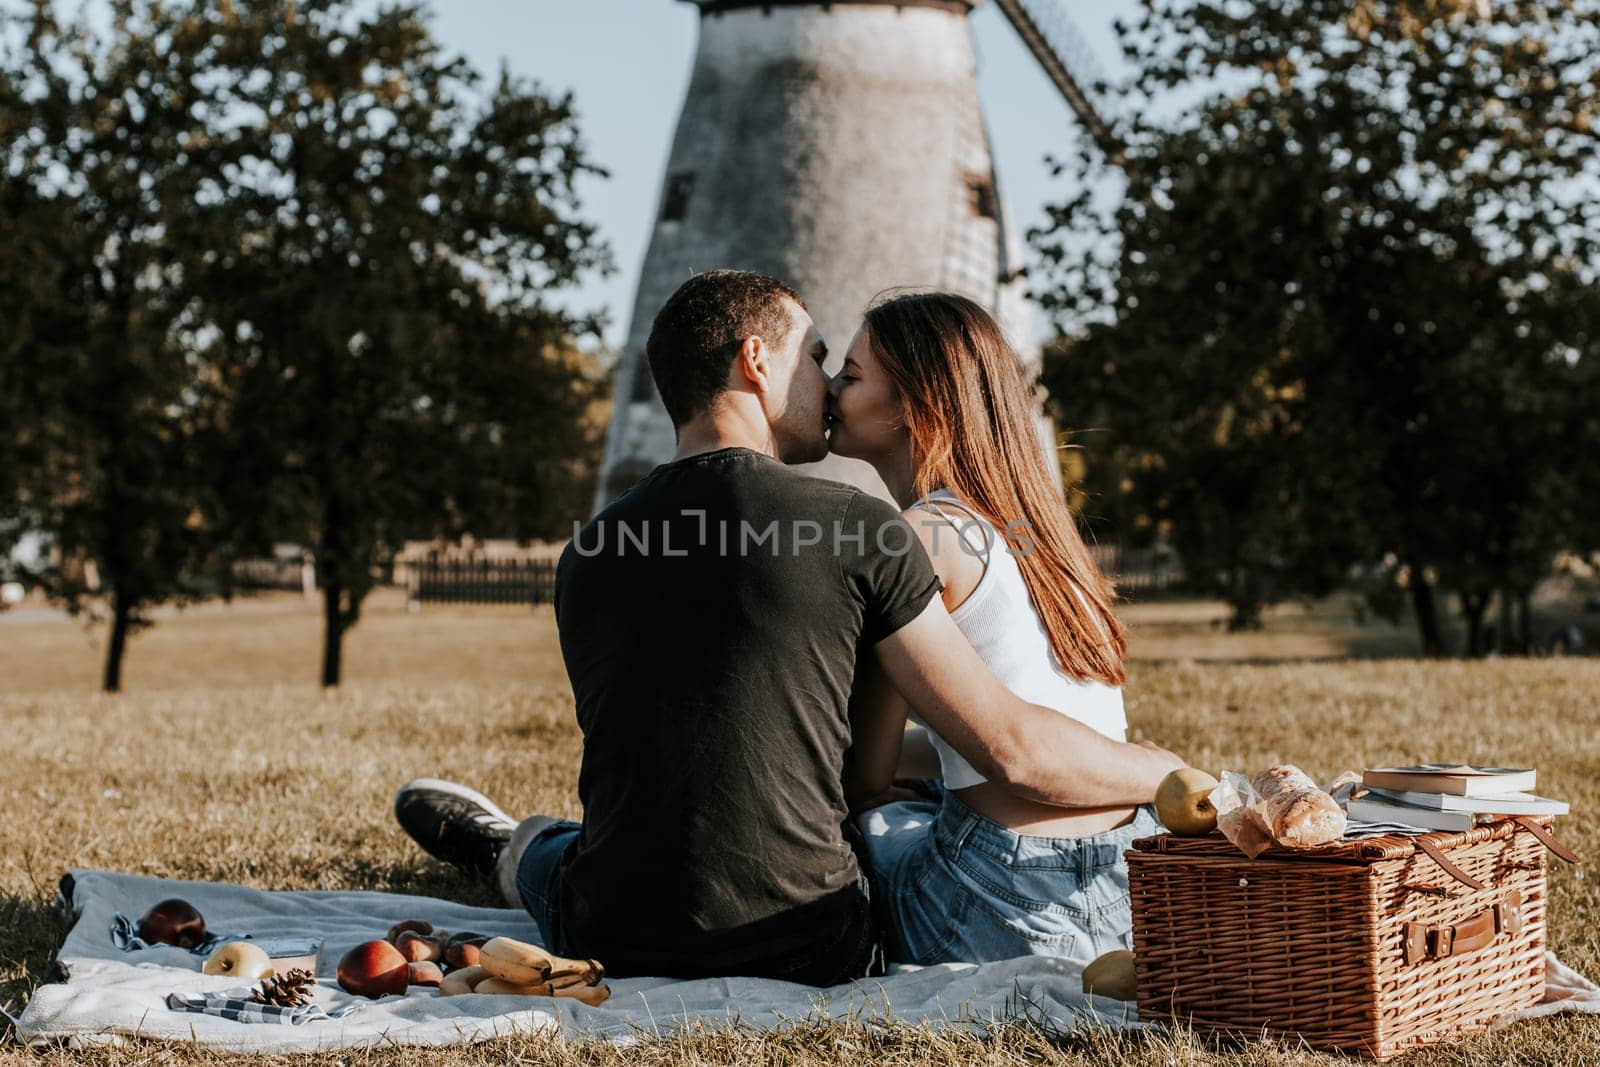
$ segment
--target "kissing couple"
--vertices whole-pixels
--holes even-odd
[[[756,272],[717,270],[687,280],[655,317],[646,352],[651,376],[676,430],[677,452],[594,517],[562,552],[554,610],[584,743],[578,785],[583,821],[511,817],[476,790],[430,777],[405,783],[394,798],[398,823],[430,855],[496,883],[509,903],[531,913],[546,947],[566,957],[601,959],[613,976],[756,976],[827,986],[882,972],[885,963],[978,962],[1039,953],[1087,961],[1132,939],[1125,848],[1160,829],[1149,806],[1161,779],[1184,762],[1155,744],[1125,742],[1123,629],[1112,610],[1113,590],[1088,553],[1039,445],[1024,369],[991,316],[971,300],[942,292],[894,296],[869,308],[836,376],[823,371],[827,348],[799,293]],[[834,452],[871,463],[901,510],[859,489],[790,469]]]

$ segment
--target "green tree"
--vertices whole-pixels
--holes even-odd
[[[1592,312],[1600,210],[1590,192],[1600,175],[1592,125],[1600,108],[1600,14],[1593,3],[1423,0],[1149,2],[1139,24],[1118,30],[1136,73],[1128,115],[1119,125],[1133,193],[1106,211],[1091,193],[1108,168],[1087,149],[1065,165],[1085,191],[1053,210],[1050,230],[1035,239],[1051,271],[1045,299],[1080,336],[1047,367],[1047,382],[1069,425],[1097,419],[1145,512],[1168,526],[1191,574],[1229,598],[1241,623],[1276,596],[1327,591],[1349,565],[1394,558],[1428,653],[1444,650],[1434,593],[1439,583],[1460,594],[1469,623],[1486,589],[1507,605],[1520,603],[1574,527],[1574,449],[1585,431],[1577,384],[1600,357]]]
[[[8,25],[0,126],[5,131],[3,206],[9,225],[0,271],[6,306],[15,309],[4,343],[3,387],[18,410],[6,439],[11,484],[2,487],[15,523],[43,530],[50,540],[53,563],[45,577],[47,593],[74,613],[98,610],[102,593],[110,623],[102,686],[117,692],[128,637],[148,621],[150,607],[197,594],[189,578],[207,545],[203,512],[205,467],[195,448],[197,366],[175,337],[188,310],[166,239],[191,196],[180,145],[197,135],[194,53],[175,44],[169,12],[118,0],[110,5],[111,31],[99,36],[85,23],[61,26],[45,2]]]
[[[489,91],[466,62],[441,53],[416,6],[369,10],[353,0],[256,1],[195,8],[192,35],[213,43],[207,66],[222,108],[189,163],[200,184],[200,234],[185,244],[185,274],[204,302],[209,333],[198,336],[228,419],[217,427],[217,453],[224,457],[220,523],[247,545],[275,536],[311,546],[324,601],[323,685],[339,683],[342,642],[392,552],[406,539],[488,529],[528,536],[560,534],[573,517],[596,442],[587,411],[607,385],[574,351],[571,340],[597,324],[557,308],[550,295],[610,262],[593,226],[579,217],[575,180],[598,170],[587,158],[570,97],[554,96],[503,73]]]
[[[36,376],[23,374],[31,349],[30,340],[36,328],[33,318],[41,296],[50,293],[49,279],[37,276],[34,267],[46,259],[38,244],[48,233],[43,217],[46,207],[17,165],[9,158],[0,170],[0,232],[8,236],[0,245],[0,297],[8,308],[15,309],[8,329],[0,337],[0,444],[0,561],[6,560],[27,524],[22,474],[37,439],[37,404],[29,404],[27,394]],[[17,74],[8,63],[0,63],[0,144],[11,145],[28,129],[27,106]]]

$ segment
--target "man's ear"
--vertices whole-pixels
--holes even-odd
[[[735,382],[744,384],[754,391],[764,393],[770,389],[770,351],[761,337],[751,335],[740,342],[733,365],[735,373]]]

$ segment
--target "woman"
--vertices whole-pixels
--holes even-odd
[[[1042,451],[1029,390],[1019,361],[989,313],[970,300],[943,292],[897,295],[870,308],[830,389],[831,451],[870,462],[900,505],[943,581],[943,604],[996,676],[1019,696],[1073,717],[1120,742],[1127,732],[1122,700],[1124,631],[1111,609],[1113,591],[1084,546]],[[858,816],[894,962],[926,964],[1043,954],[1084,960],[1130,944],[1131,922],[1124,851],[1132,839],[1160,831],[1148,807],[1058,808],[1012,794],[1001,783],[987,781],[957,752],[925,728],[904,729],[915,714],[870,661],[859,672],[851,707],[853,746],[847,786]],[[935,800],[896,800],[895,778],[942,777]]]

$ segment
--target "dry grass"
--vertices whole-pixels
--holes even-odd
[[[0,1005],[15,1014],[44,974],[64,932],[49,908],[55,880],[68,867],[93,867],[284,888],[376,888],[489,901],[483,891],[423,858],[389,821],[388,800],[396,783],[419,773],[446,774],[487,790],[513,810],[575,815],[576,729],[548,610],[435,608],[410,616],[393,597],[377,600],[348,646],[349,685],[327,697],[306,683],[316,671],[317,615],[293,600],[183,614],[136,638],[127,667],[127,696],[92,696],[98,652],[75,622],[0,623],[0,728],[9,741],[0,794]],[[1137,731],[1168,743],[1199,766],[1241,768],[1294,760],[1317,775],[1383,761],[1445,756],[1538,765],[1542,791],[1568,798],[1577,812],[1558,829],[1582,854],[1600,857],[1600,698],[1600,662],[1556,660],[1472,663],[1370,662],[1195,663],[1174,656],[1217,654],[1210,609],[1146,608],[1128,702]],[[1268,1042],[1226,1047],[1188,1035],[1056,1034],[1019,1022],[985,1038],[904,1026],[809,1025],[778,1035],[705,1030],[630,1050],[529,1037],[426,1053],[429,1063],[708,1064],[1344,1063]],[[1411,1058],[1417,1064],[1600,1063],[1600,1019],[1549,1019]],[[1582,972],[1600,974],[1600,882],[1559,864],[1552,870],[1552,947]],[[148,1044],[84,1053],[26,1051],[0,1047],[0,1063],[202,1063],[211,1057],[203,1050]],[[1311,633],[1325,656],[1350,650],[1335,620],[1293,616],[1250,638],[1249,660],[1304,652]],[[329,1064],[415,1062],[415,1049],[322,1057]]]

